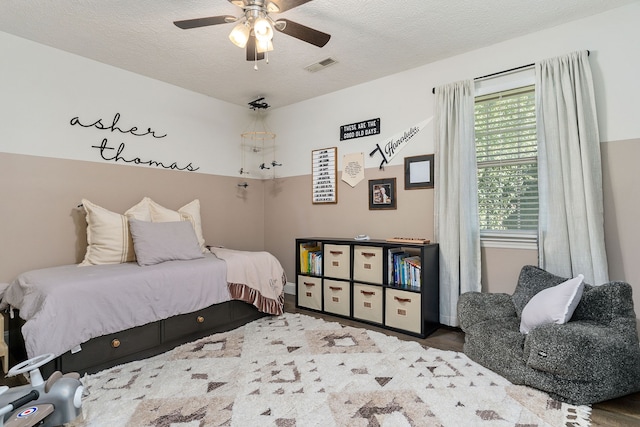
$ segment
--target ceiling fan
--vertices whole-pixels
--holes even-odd
[[[274,29],[290,36],[319,47],[326,45],[331,36],[325,33],[287,19],[279,19],[275,20],[269,15],[284,12],[313,0],[227,0],[242,9],[242,15],[238,17],[226,15],[175,21],[174,24],[181,29],[190,29],[214,25],[238,22],[229,35],[230,40],[237,46],[246,49],[246,60],[253,61],[264,59],[265,53],[274,49],[272,41]]]

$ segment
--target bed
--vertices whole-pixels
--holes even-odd
[[[278,315],[283,313],[285,276],[284,271],[276,258],[267,252],[250,252],[202,245],[192,221],[150,221],[129,216],[122,224],[120,243],[130,239],[135,248],[135,259],[119,252],[115,254],[122,262],[98,262],[105,244],[99,237],[100,227],[87,230],[89,245],[83,263],[28,271],[18,276],[5,291],[2,301],[10,309],[9,346],[14,358],[18,361],[52,352],[56,358],[41,369],[46,376],[54,371],[91,373],[126,362],[152,356],[184,343],[217,332],[227,331],[266,315]],[[96,218],[90,217],[97,207],[84,199],[88,227],[96,226]],[[110,230],[111,240],[115,234]]]

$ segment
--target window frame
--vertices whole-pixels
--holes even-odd
[[[480,230],[480,239],[481,247],[486,248],[498,248],[513,249],[538,250],[538,230]],[[494,93],[501,92],[526,86],[535,86],[535,68],[532,66],[496,76],[491,76],[486,79],[477,79],[475,82],[475,92],[474,97],[476,98]]]

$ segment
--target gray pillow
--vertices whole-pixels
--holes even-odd
[[[165,261],[198,259],[205,257],[200,249],[198,240],[192,225],[189,221],[165,222],[149,222],[130,218],[129,222],[137,263],[142,266],[154,265]]]

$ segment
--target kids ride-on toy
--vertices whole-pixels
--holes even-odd
[[[38,368],[55,358],[53,354],[44,354],[25,361],[15,366],[9,370],[7,377],[28,373],[30,384],[11,388],[4,386],[0,388],[0,427],[30,427],[35,426],[50,427],[59,426],[74,420],[82,414],[82,397],[84,388],[77,373],[71,373],[64,375],[58,371],[54,372],[45,382]]]

